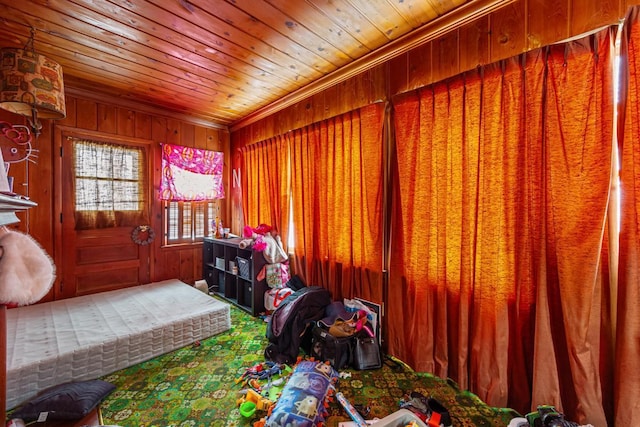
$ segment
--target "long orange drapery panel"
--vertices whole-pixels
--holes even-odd
[[[396,145],[394,204],[387,322],[388,351],[418,369],[456,380],[462,388],[468,388],[493,406],[509,406],[526,413],[531,403],[555,404],[574,419],[606,426],[605,409],[611,400],[601,394],[610,381],[598,367],[610,357],[602,352],[610,326],[600,311],[607,303],[603,256],[603,235],[608,196],[612,134],[611,37],[607,30],[581,40],[554,46],[450,79],[394,100]]]
[[[611,389],[611,375],[607,367],[612,367],[608,263],[605,229],[610,182],[613,124],[612,31],[604,31],[576,42],[551,47],[547,64],[546,103],[544,107],[543,139],[545,143],[543,208],[545,217],[544,232],[545,257],[540,264],[542,274],[538,277],[536,305],[536,343],[551,339],[551,348],[535,347],[533,386],[533,402],[558,402],[574,419],[598,425],[607,425],[606,412],[611,404],[611,397],[605,393]]]
[[[384,105],[377,103],[291,132],[292,193],[294,210],[295,244],[295,271],[304,278],[307,284],[320,285],[330,290],[335,301],[356,296],[378,302],[382,302],[382,214],[383,166],[382,162],[383,144],[382,136]]]
[[[288,135],[274,137],[265,141],[242,148],[243,169],[244,173],[242,174],[243,212],[244,224],[255,227],[261,224],[267,224],[273,227],[277,233],[281,235],[283,245],[287,244],[289,231],[290,189],[289,148]]]

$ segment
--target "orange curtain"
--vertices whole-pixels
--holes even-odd
[[[387,311],[388,351],[421,371],[452,378],[493,406],[510,406],[526,414],[536,404],[554,404],[573,419],[605,426],[604,409],[608,402],[606,377],[608,330],[607,297],[604,227],[608,196],[612,132],[611,40],[608,29],[588,38],[541,50],[450,79],[394,100],[395,153],[391,256]]]
[[[640,27],[639,16],[640,10],[636,6],[631,12],[626,22],[623,40],[627,42],[621,56],[628,58],[628,66],[625,70],[624,76],[629,85],[626,94],[626,114],[620,116],[624,119],[623,137],[619,139],[620,166],[620,185],[622,189],[620,216],[621,221],[619,241],[619,252],[616,345],[615,351],[616,361],[614,395],[615,426],[635,426],[640,410],[640,369],[637,364],[640,353],[640,316],[637,311],[640,300]]]
[[[545,256],[537,283],[536,314],[536,330],[533,387],[533,402],[552,402],[565,409],[572,419],[597,425],[607,425],[605,410],[612,404],[609,394],[612,362],[608,270],[605,236],[606,217],[610,183],[613,118],[612,37],[608,29],[591,37],[550,48],[547,63],[546,104],[544,108],[542,136],[544,143],[544,233]],[[545,341],[550,345],[544,348],[540,343]]]
[[[288,135],[272,137],[269,140],[246,146],[241,149],[243,164],[242,184],[244,224],[255,227],[261,224],[271,225],[282,238],[282,244],[286,246],[289,230],[289,217],[290,205],[289,150]]]
[[[382,135],[384,104],[378,103],[291,132],[292,193],[294,210],[296,273],[305,279],[307,284],[320,285],[330,290],[335,301],[356,296],[378,302],[382,302],[382,241],[383,149]]]

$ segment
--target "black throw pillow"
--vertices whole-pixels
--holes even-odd
[[[37,420],[41,413],[47,413],[45,420],[75,420],[83,418],[116,388],[113,384],[100,380],[89,380],[85,381],[64,383],[44,390],[22,405],[10,415],[14,418],[18,418],[28,421]]]

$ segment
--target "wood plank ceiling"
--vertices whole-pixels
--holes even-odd
[[[35,49],[62,64],[67,91],[73,90],[115,98],[122,103],[136,103],[221,126],[230,126],[275,101],[301,91],[322,79],[327,79],[356,62],[436,21],[462,9],[474,10],[487,7],[488,2],[480,0],[118,0],[0,0],[0,47],[24,47],[33,27],[35,31]]]

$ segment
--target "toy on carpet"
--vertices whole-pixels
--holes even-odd
[[[288,365],[267,361],[267,362],[257,364],[247,369],[236,381],[236,383],[242,382],[245,388],[239,391],[240,397],[236,400],[239,407],[240,414],[244,417],[249,418],[253,417],[257,411],[265,411],[268,413],[280,395],[287,378],[291,374],[292,370]]]
[[[273,377],[282,374],[287,367],[285,364],[281,364],[270,361],[265,361],[267,362],[260,363],[246,369],[244,373],[237,379],[236,378],[236,383],[240,383],[242,381],[246,382],[255,379],[263,380],[266,379],[268,380]]]
[[[367,423],[364,419],[355,408],[344,396],[341,392],[337,392],[336,397],[339,402],[358,427],[367,427]]]
[[[252,389],[248,389],[241,391],[241,397],[237,401],[237,403],[240,407],[240,412],[242,416],[249,417],[253,416],[256,411],[268,411],[274,403],[273,401],[263,396]]]
[[[338,379],[337,372],[327,363],[310,360],[302,360],[297,363],[282,392],[275,405],[266,418],[254,423],[254,427],[287,427],[291,426],[302,427],[319,427],[323,424],[328,413],[327,408],[330,397],[335,389],[335,385]]]

